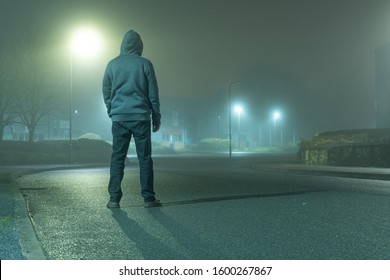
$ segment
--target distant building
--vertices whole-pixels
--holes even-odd
[[[376,128],[390,128],[390,42],[380,47],[375,50],[375,80],[376,102]]]

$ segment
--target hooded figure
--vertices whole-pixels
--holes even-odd
[[[145,58],[141,57],[143,49],[143,43],[140,36],[137,32],[130,30],[125,35],[121,44],[120,55],[109,62],[106,69],[103,80],[103,91],[104,101],[107,108],[107,112],[112,121],[121,121],[150,120],[152,114],[153,126],[159,126],[161,117],[160,112],[159,95],[156,77],[152,63]]]
[[[110,179],[108,189],[110,199],[107,204],[107,208],[119,208],[119,202],[122,197],[121,183],[124,175],[125,162],[131,138],[134,137],[137,155],[139,161],[140,171],[141,194],[145,202],[145,207],[150,207],[161,206],[160,201],[155,198],[153,182],[153,163],[151,155],[151,116],[152,118],[152,130],[155,132],[159,130],[161,118],[158,87],[153,65],[148,59],[141,57],[143,49],[143,43],[139,34],[132,30],[125,34],[121,46],[120,55],[109,62],[106,68],[103,78],[103,96],[108,114],[112,121],[113,147],[110,169]]]

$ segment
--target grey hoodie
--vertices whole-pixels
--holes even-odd
[[[149,121],[152,114],[153,125],[160,124],[161,119],[158,87],[153,65],[148,59],[141,57],[143,49],[143,43],[138,33],[130,29],[125,35],[121,44],[120,55],[109,62],[106,68],[103,79],[103,95],[108,114],[113,121]]]

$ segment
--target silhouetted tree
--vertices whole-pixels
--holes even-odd
[[[49,63],[50,57],[48,49],[48,40],[44,37],[42,32],[36,31],[26,31],[25,35],[21,37],[15,50],[15,66],[13,67],[14,75],[14,80],[16,91],[14,96],[15,106],[15,113],[21,124],[27,127],[28,131],[28,140],[33,142],[36,129],[41,119],[51,111],[57,109],[60,101],[60,99],[55,86],[57,82],[53,73],[49,68]]]
[[[0,51],[0,141],[2,141],[4,136],[4,130],[8,125],[12,124],[14,105],[14,100],[12,97],[11,80],[10,73],[8,68],[10,60],[9,52],[2,48]]]

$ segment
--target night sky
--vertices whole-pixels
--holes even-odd
[[[240,86],[249,100],[262,102],[261,110],[266,110],[266,105],[293,99],[295,111],[305,111],[311,122],[306,124],[312,131],[375,127],[375,75],[374,52],[376,48],[390,41],[390,0],[224,0],[136,0],[88,1],[0,0],[0,40],[2,47],[18,41],[21,34],[34,27],[48,35],[50,44],[45,46],[50,54],[54,54],[56,63],[65,69],[68,62],[67,44],[72,30],[86,24],[98,30],[104,44],[102,54],[89,66],[88,75],[89,85],[94,91],[94,96],[86,94],[87,98],[100,99],[101,76],[107,61],[119,53],[119,46],[124,33],[132,28],[141,34],[145,46],[143,55],[153,62],[159,82],[161,96],[178,96],[206,98],[227,91],[230,82],[238,80],[242,81]],[[83,75],[80,70],[88,66],[75,64],[75,75]],[[64,75],[68,74],[69,70],[64,70]]]

